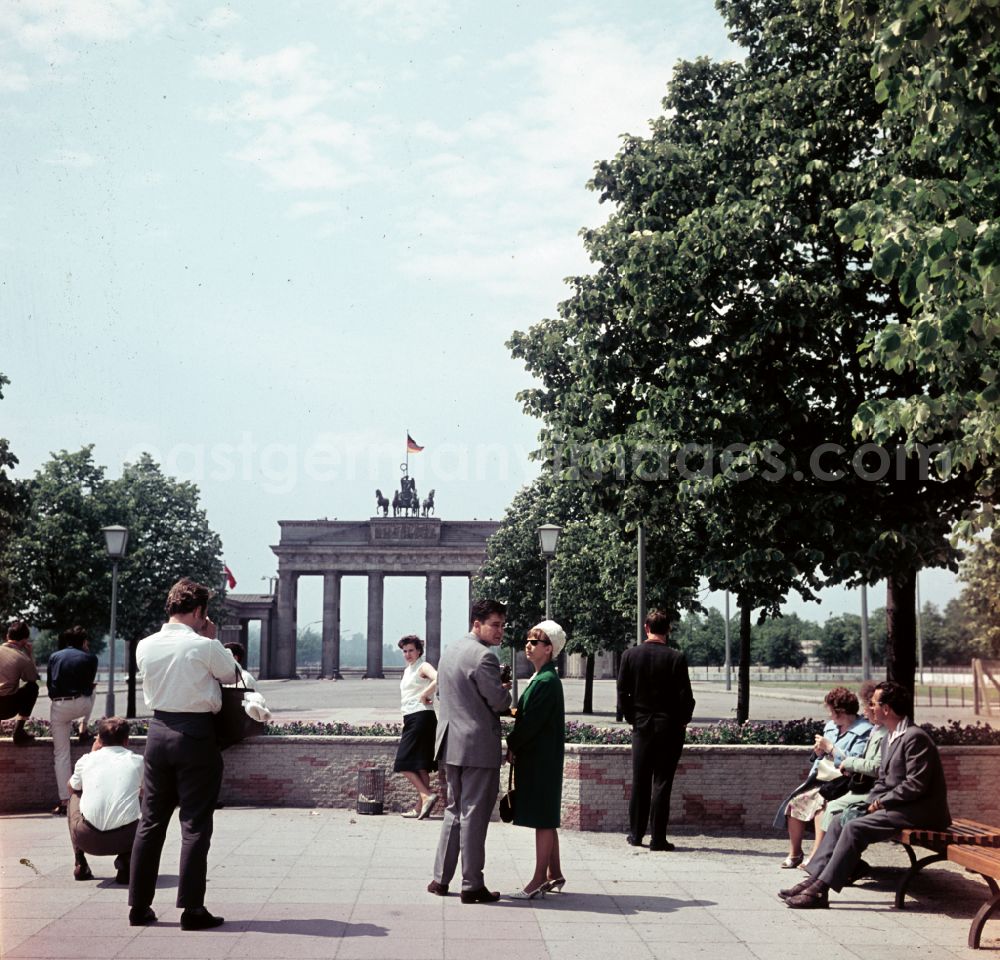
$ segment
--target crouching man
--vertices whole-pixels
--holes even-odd
[[[951,821],[947,800],[947,790],[939,752],[927,732],[912,722],[912,697],[907,689],[895,682],[887,681],[877,685],[870,701],[875,720],[888,731],[882,743],[880,772],[863,815],[844,823],[842,819],[834,821],[808,865],[809,879],[779,894],[791,909],[827,908],[830,889],[838,892],[850,882],[865,850],[871,843],[887,839],[903,828],[947,829]]]
[[[94,879],[85,855],[115,856],[116,883],[128,884],[131,852],[140,815],[140,794],[143,772],[143,758],[128,749],[129,724],[123,717],[101,718],[98,725],[98,734],[91,751],[77,761],[69,783],[68,825],[75,856],[74,878],[81,881]]]

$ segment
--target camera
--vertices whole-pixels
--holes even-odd
[[[510,664],[505,663],[500,666],[500,675],[501,683],[509,683],[512,679],[512,672]]]

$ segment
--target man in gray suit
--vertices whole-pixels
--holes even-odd
[[[789,907],[796,909],[827,908],[830,888],[838,892],[849,883],[865,849],[872,843],[889,838],[902,828],[946,829],[951,822],[944,775],[937,747],[925,731],[908,719],[912,711],[912,697],[906,688],[894,682],[882,682],[876,688],[870,703],[888,733],[883,742],[879,776],[869,798],[866,814],[845,823],[836,819],[807,866],[809,879],[779,894]]]
[[[501,644],[505,623],[505,606],[497,601],[481,600],[473,604],[470,614],[471,632],[443,652],[438,667],[439,714],[435,750],[437,762],[444,767],[449,793],[429,893],[446,896],[461,853],[462,865],[462,903],[482,903],[498,901],[500,893],[486,889],[483,873],[487,830],[499,790],[499,774],[502,758],[499,715],[511,705],[509,685],[501,682],[499,661],[492,648]]]

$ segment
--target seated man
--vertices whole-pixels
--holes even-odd
[[[13,738],[14,745],[23,746],[31,744],[35,738],[24,729],[25,722],[30,717],[39,693],[38,681],[39,675],[34,661],[29,626],[25,621],[15,620],[10,623],[6,632],[6,640],[0,647],[0,721],[16,717]]]
[[[792,909],[827,908],[829,889],[839,892],[851,879],[864,851],[871,843],[887,839],[903,828],[947,829],[951,821],[941,760],[937,748],[927,733],[908,718],[912,711],[911,693],[898,683],[887,681],[877,685],[870,702],[878,722],[887,729],[883,743],[881,765],[875,786],[869,795],[867,812],[845,824],[839,819],[834,822],[806,868],[811,878],[779,894]]]
[[[75,855],[74,876],[76,880],[91,880],[93,876],[85,855],[107,856],[115,855],[116,883],[128,884],[132,846],[140,816],[139,797],[143,773],[143,757],[128,750],[129,724],[123,717],[102,718],[98,725],[98,736],[90,753],[80,758],[69,781],[71,793],[68,810],[68,824]]]

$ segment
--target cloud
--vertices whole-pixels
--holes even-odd
[[[30,85],[29,77],[20,63],[0,63],[0,91],[21,92],[27,89]]]
[[[332,104],[351,95],[350,86],[337,84],[312,43],[303,43],[251,58],[236,48],[197,61],[197,72],[213,80],[243,88],[230,101],[207,112],[210,119],[232,126],[242,137],[245,144],[231,154],[237,159],[258,168],[278,188],[300,191],[317,190],[340,190],[368,179],[372,156],[371,133],[366,127],[334,116]]]
[[[362,23],[369,22],[380,38],[393,37],[412,42],[421,40],[447,24],[452,16],[451,4],[446,0],[339,0],[338,7],[346,15]]]
[[[495,294],[517,294],[551,288],[553,280],[588,268],[577,232],[582,225],[596,225],[608,216],[585,186],[597,161],[617,153],[622,133],[648,134],[648,120],[659,114],[672,64],[683,51],[627,34],[611,25],[565,26],[522,50],[483,66],[496,79],[515,73],[520,88],[530,91],[506,111],[488,110],[451,129],[424,118],[411,125],[411,134],[445,148],[418,164],[430,192],[451,209],[456,228],[450,234],[428,237],[423,233],[424,211],[414,211],[408,230],[424,239],[406,245],[412,252],[400,260],[403,271],[414,276],[462,276],[478,282]]]
[[[204,18],[203,25],[206,30],[221,30],[226,29],[241,21],[243,18],[230,7],[216,7]]]
[[[138,31],[153,31],[169,20],[171,13],[170,5],[164,0],[19,0],[13,3],[8,1],[0,4],[0,37],[6,37],[25,50],[38,54],[49,63],[63,63],[73,58],[73,45],[122,41]]]
[[[97,161],[93,156],[85,151],[57,150],[49,154],[44,160],[45,163],[55,166],[60,166],[70,168],[84,168],[93,166]]]

